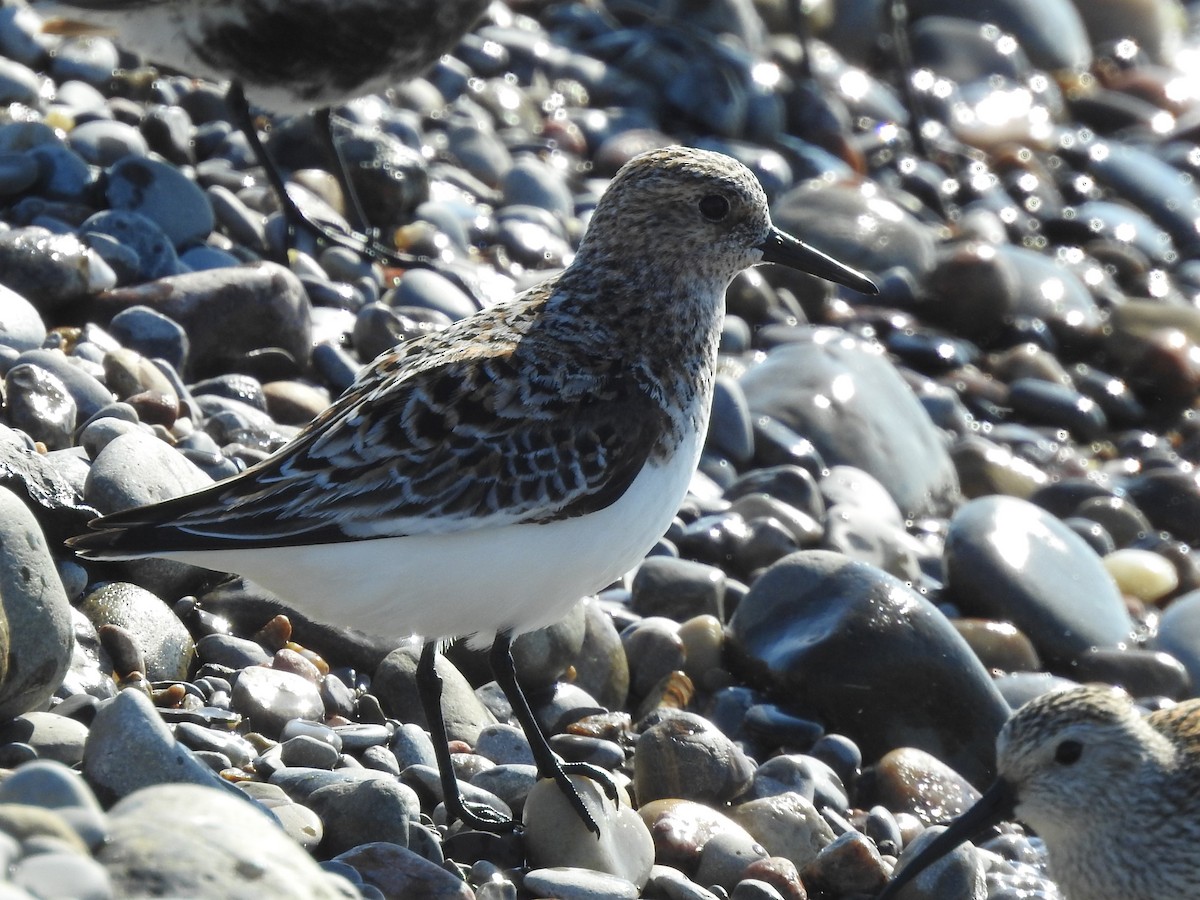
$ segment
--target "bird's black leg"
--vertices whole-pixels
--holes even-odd
[[[335,174],[342,192],[351,226],[364,235],[371,235],[371,227],[358,196],[354,188],[346,162],[340,150],[335,136],[332,112],[329,107],[323,107],[314,111],[313,115],[315,124],[328,154],[334,161],[336,168]]]
[[[564,763],[555,755],[531,710],[517,679],[511,651],[512,636],[506,632],[500,632],[495,639],[490,652],[490,664],[496,680],[512,707],[513,711],[529,742],[539,774],[553,779],[589,830],[599,837],[601,831],[568,776],[575,773],[590,778],[599,783],[614,803],[618,801],[617,790],[608,773],[597,767],[584,763]]]
[[[496,833],[508,833],[516,830],[518,826],[515,821],[501,817],[497,812],[486,807],[478,807],[478,812],[468,808],[459,791],[448,746],[448,737],[441,706],[442,682],[436,671],[437,641],[429,641],[423,647],[416,672],[416,682],[436,755],[448,820],[458,819],[473,828]]]
[[[256,128],[241,84],[236,80],[231,83],[226,96],[226,102],[233,122],[245,136],[255,156],[263,166],[267,178],[281,205],[289,234],[293,235],[296,228],[303,228],[319,240],[345,247],[357,253],[363,253],[385,262],[403,265],[414,264],[414,260],[394,254],[362,234],[352,233],[348,234],[313,220],[299,208],[289,195],[283,175],[261,141]]]

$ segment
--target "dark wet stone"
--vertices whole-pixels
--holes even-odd
[[[1015,413],[1032,423],[1066,428],[1078,439],[1084,441],[1098,440],[1108,430],[1108,421],[1101,407],[1093,400],[1065,386],[1034,378],[1018,378],[1010,384],[1009,401]]]
[[[1116,586],[1098,556],[1071,528],[1032,503],[1009,497],[996,496],[977,499],[963,506],[950,522],[946,543],[947,599],[952,599],[966,614],[1011,621],[1027,635],[1045,661],[1053,663],[1069,663],[1094,647],[1113,648],[1131,639],[1134,627]]]
[[[53,374],[61,381],[77,407],[77,421],[85,422],[113,400],[112,392],[75,360],[58,350],[34,349],[22,353],[17,359],[16,365],[35,365]]]
[[[956,473],[939,433],[918,401],[886,358],[859,340],[828,328],[809,332],[806,339],[771,350],[764,363],[749,370],[740,381],[755,415],[768,415],[809,438],[829,465],[845,464],[858,467],[885,484],[907,517],[946,513],[959,495]],[[836,389],[835,381],[853,385],[853,389]],[[818,395],[828,398],[828,402],[813,402]]]
[[[1127,499],[1134,503],[1155,527],[1170,532],[1174,537],[1193,545],[1200,543],[1200,473],[1174,470],[1154,469],[1131,479],[1126,483]]]
[[[734,743],[704,718],[690,713],[676,712],[643,732],[639,738],[634,758],[635,772],[634,781],[640,803],[662,798],[678,798],[723,803],[743,793],[750,784],[753,770],[749,761]]]
[[[1010,713],[978,659],[941,613],[900,581],[878,569],[829,551],[801,551],[776,563],[758,579],[729,622],[731,660],[766,687],[778,704],[854,739],[867,757],[875,758],[895,746],[916,745],[946,760],[981,785],[990,780],[994,756],[994,736]]]
[[[158,224],[138,213],[125,210],[107,210],[90,217],[80,227],[80,232],[90,240],[93,233],[112,237],[122,247],[133,252],[136,258],[137,268],[128,274],[129,279],[137,282],[148,281],[180,273],[182,268],[171,241]]]
[[[1151,652],[1135,649],[1098,649],[1078,657],[1066,673],[1073,679],[1082,683],[1100,682],[1120,685],[1134,697],[1165,697],[1179,700],[1191,695],[1193,682],[1183,661],[1166,652]]]
[[[987,668],[1005,671],[1038,671],[1041,667],[1040,660],[1031,642],[1022,632],[1009,622],[998,622],[993,620],[961,618],[953,620],[953,625]]]
[[[241,266],[170,276],[147,284],[113,290],[96,298],[98,310],[112,316],[133,306],[146,306],[178,323],[186,332],[190,345],[188,378],[194,378],[236,370],[246,354],[266,348],[279,348],[303,366],[311,356],[310,303],[301,281],[288,270],[274,263],[260,262]]]
[[[662,616],[680,621],[702,614],[709,614],[724,619],[723,605],[725,581],[724,573],[718,568],[691,561],[666,557],[653,557],[643,562],[634,578],[631,603],[633,610],[642,616]]]

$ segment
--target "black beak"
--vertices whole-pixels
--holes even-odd
[[[972,807],[953,821],[945,831],[938,835],[900,869],[876,900],[888,900],[895,897],[905,885],[914,879],[924,870],[964,842],[975,838],[987,828],[1012,817],[1016,799],[1015,791],[1010,783],[1001,779],[996,781]]]
[[[763,261],[785,265],[844,285],[865,294],[879,294],[878,288],[869,278],[773,226],[770,235],[758,247],[763,253]]]

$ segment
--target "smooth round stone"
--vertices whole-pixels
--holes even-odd
[[[89,217],[80,227],[80,233],[87,237],[96,234],[112,237],[123,248],[134,253],[137,265],[134,271],[127,273],[130,279],[138,282],[149,281],[179,273],[182,268],[170,239],[158,224],[141,214],[126,210],[107,210]]]
[[[749,786],[753,773],[753,766],[740,749],[717,728],[698,715],[677,711],[639,735],[634,758],[634,782],[639,801],[643,803],[662,798],[680,798],[704,802],[723,803],[743,793]]]
[[[1125,548],[1113,552],[1103,558],[1103,564],[1122,593],[1133,596],[1147,603],[1153,603],[1174,591],[1179,585],[1178,573],[1170,561],[1161,555],[1148,550]]]
[[[186,783],[219,787],[221,791],[232,790],[187,748],[177,742],[148,697],[135,689],[126,689],[99,707],[90,728],[84,751],[83,775],[101,803],[108,805],[147,786],[169,783]]]
[[[392,307],[413,307],[440,312],[454,321],[476,312],[476,306],[469,296],[443,275],[428,269],[412,269],[406,273],[395,290],[385,297],[385,302]]]
[[[539,777],[536,766],[529,764],[499,764],[480,771],[471,778],[471,784],[499,798],[519,817],[522,811],[529,792],[537,782]]]
[[[0,657],[6,663],[0,670],[0,721],[41,707],[54,693],[67,673],[72,657],[72,612],[40,525],[22,500],[6,488],[0,488],[0,610],[5,626],[0,632]]]
[[[214,215],[207,197],[195,183],[170,164],[153,159],[130,156],[117,161],[109,170],[106,196],[113,210],[127,210],[139,213],[157,224],[176,247],[203,240],[214,228]]]
[[[409,897],[433,900],[474,900],[474,892],[460,876],[404,847],[386,842],[372,842],[359,845],[335,857],[333,861],[352,867],[366,885],[376,887],[384,897]]]
[[[41,173],[41,169],[34,158],[28,154],[16,154],[16,152],[0,152],[0,196],[9,197],[27,190],[34,185]]]
[[[105,868],[93,859],[74,853],[50,852],[27,856],[18,862],[11,872],[12,884],[27,891],[35,897],[69,897],[81,900],[107,900],[116,896]]]
[[[97,378],[80,359],[67,356],[59,350],[34,349],[21,353],[14,365],[33,365],[50,372],[61,381],[76,404],[78,421],[85,422],[113,401],[113,394]]]
[[[576,867],[535,868],[524,875],[523,882],[525,889],[539,897],[550,898],[557,900],[635,900],[639,895],[638,887],[625,879]]]
[[[142,432],[133,432],[113,439],[96,457],[89,472],[84,491],[85,500],[102,512],[111,512],[172,498],[211,484],[211,479],[197,467],[162,441]]]
[[[39,89],[40,85],[37,75],[29,67],[11,59],[0,59],[0,101],[6,105],[16,103],[35,107],[40,105]]]
[[[1134,627],[1114,582],[1096,553],[1062,521],[1025,500],[998,496],[975,499],[962,507],[950,522],[946,542],[947,599],[953,599],[965,613],[1014,622],[1032,641],[1044,661],[1067,663],[1095,647],[1112,648],[1131,640]]]
[[[980,793],[956,771],[926,752],[908,746],[886,753],[874,767],[874,787],[875,801],[895,813],[902,812],[912,814],[928,826],[958,815],[967,810],[979,798]]]
[[[178,371],[183,369],[187,359],[189,344],[185,331],[178,323],[148,307],[136,306],[118,312],[110,321],[108,327],[110,334],[125,347],[151,359],[163,359]]]
[[[512,650],[515,667],[522,685],[528,690],[535,690],[555,684],[568,670],[578,657],[584,641],[586,628],[585,615],[582,603],[577,603],[556,623],[521,635],[514,641]]]
[[[78,765],[82,760],[84,744],[89,730],[82,722],[51,712],[44,712],[33,710],[0,725],[0,743],[19,742],[26,744],[36,752],[39,759],[60,763],[66,766]],[[0,797],[3,797],[3,785],[7,782],[0,782]]]
[[[511,725],[496,723],[481,730],[475,745],[475,753],[498,764],[534,764],[534,759],[528,740],[521,729]]]
[[[920,557],[928,555],[922,544],[904,530],[903,526],[892,522],[883,514],[857,505],[831,504],[826,514],[823,547],[870,564],[910,584],[920,583],[921,577]]]
[[[905,516],[913,518],[947,512],[959,497],[956,472],[939,433],[925,411],[891,363],[871,346],[829,328],[804,333],[799,341],[771,349],[763,363],[750,369],[740,381],[754,416],[765,415],[806,436],[830,465],[854,465],[885,485]]]
[[[802,873],[806,885],[834,896],[845,896],[859,894],[873,896],[883,888],[888,879],[888,872],[874,843],[866,837],[856,832],[852,831],[841,835],[821,851]]]
[[[1164,697],[1178,700],[1191,695],[1193,690],[1185,665],[1173,656],[1164,652],[1149,652],[1136,648],[1108,649],[1099,648],[1080,656],[1071,670],[1071,675],[1081,682],[1101,682],[1121,685],[1134,697]]]
[[[754,442],[750,411],[745,394],[739,382],[727,376],[719,376],[715,380],[711,417],[705,445],[707,449],[728,459],[740,466],[750,462],[754,454]]]
[[[304,736],[314,739],[326,745],[339,754],[345,747],[342,739],[335,729],[321,722],[298,718],[288,721],[281,730],[279,736],[279,740],[285,742],[295,737]]]
[[[674,671],[682,669],[685,661],[685,650],[683,642],[678,634],[679,626],[674,620],[656,616],[635,622],[620,633],[624,654],[630,662],[630,691],[634,698],[645,698],[660,681]]]
[[[369,723],[336,726],[333,730],[335,736],[347,752],[354,752],[368,749],[372,747],[385,745],[392,738],[394,730],[390,725]],[[328,675],[325,680],[330,680]]]
[[[333,769],[340,758],[339,752],[328,744],[308,735],[300,735],[286,740],[281,744],[281,759],[285,766],[299,766],[323,769]]]
[[[782,510],[791,508],[814,520],[822,520],[825,510],[825,502],[815,476],[808,470],[798,465],[785,464],[752,470],[739,477],[725,492],[725,499],[733,501],[733,509],[747,519],[759,516],[775,516],[783,521],[791,517]],[[827,480],[829,473],[827,469],[821,480]],[[889,507],[895,504],[889,497]],[[819,468],[826,470],[822,461]]]
[[[80,430],[78,443],[84,450],[88,457],[94,460],[107,445],[121,435],[144,431],[144,426],[139,422],[113,416],[100,414],[94,417]],[[122,405],[129,410],[135,420],[136,412],[126,404]]]
[[[108,871],[117,896],[225,897],[246,900],[267,896],[292,897],[301,900],[348,900],[353,896],[344,880],[323,871],[304,849],[275,824],[269,815],[238,795],[189,784],[164,784],[144,789],[116,804],[110,811],[111,838],[96,856]]]
[[[1038,671],[1042,664],[1033,645],[1022,632],[1010,623],[984,619],[955,619],[952,623],[986,668],[1005,671]]]
[[[596,699],[606,709],[618,709],[624,705],[629,688],[630,678],[628,662],[620,637],[612,618],[599,603],[587,598],[583,603],[585,626],[583,645],[573,661],[576,676],[574,683]]]
[[[702,684],[707,675],[721,668],[724,639],[724,630],[720,619],[710,615],[699,615],[688,619],[680,625],[677,634],[684,647],[684,671],[688,676]]]
[[[793,792],[784,793],[749,801],[732,808],[729,813],[730,818],[744,829],[771,855],[785,858],[801,869],[816,858],[817,854],[834,840],[835,834],[812,802]]]
[[[600,830],[599,838],[589,831],[552,779],[543,779],[534,786],[526,799],[522,817],[525,827],[525,846],[530,866],[536,868],[577,867],[622,878],[634,884],[639,890],[646,885],[655,856],[654,842],[644,820],[625,802],[616,807],[596,783],[586,778],[572,777],[571,781]]]
[[[285,424],[304,425],[326,409],[330,404],[330,397],[328,391],[297,381],[275,381],[262,385],[269,413],[275,421]]]
[[[110,582],[87,595],[78,607],[98,629],[105,625],[116,625],[129,632],[144,656],[147,676],[152,681],[185,680],[195,654],[194,644],[188,631],[169,606],[153,594],[137,585],[125,582]]]
[[[732,854],[739,858],[752,859],[766,856],[754,849],[758,845],[754,838],[726,814],[699,803],[683,800],[667,799],[641,804],[637,813],[649,829],[654,841],[655,858],[660,864],[673,866],[687,873],[695,873],[701,862],[703,850],[709,842],[723,836],[720,855],[726,857]]]
[[[190,370],[182,374],[193,379],[226,372],[243,362],[246,354],[266,348],[279,348],[304,367],[311,356],[311,306],[301,280],[289,270],[275,263],[257,262],[241,266],[193,272],[160,279],[151,284],[124,287],[107,292],[96,302],[112,315],[134,306],[146,306],[178,323],[186,332],[190,345]]]
[[[771,884],[754,879],[742,879],[734,888],[730,895],[731,900],[784,900],[783,896]]]
[[[517,159],[504,177],[501,186],[504,206],[527,205],[549,211],[561,222],[569,222],[574,215],[574,199],[560,171],[532,156],[524,155]]]
[[[296,718],[319,720],[325,715],[318,687],[299,675],[258,666],[241,670],[231,696],[231,708],[247,717],[253,729],[269,735],[278,734],[288,721]]]
[[[827,551],[798,551],[771,567],[755,583],[729,622],[729,658],[758,682],[769,685],[772,698],[787,710],[853,738],[868,758],[878,757],[895,746],[918,746],[946,760],[972,780],[984,784],[990,780],[994,754],[994,737],[1010,713],[985,669],[940,611],[902,582],[876,568]],[[850,686],[871,683],[869,693]]]
[[[175,726],[175,736],[179,742],[192,749],[219,752],[228,758],[233,765],[240,767],[248,765],[257,754],[252,744],[240,735],[183,721]]]
[[[1118,548],[1124,548],[1149,535],[1153,531],[1150,523],[1137,507],[1125,499],[1116,497],[1094,497],[1080,503],[1074,514],[1079,517],[1093,521],[1101,525],[1112,538]]]
[[[33,439],[42,443],[50,450],[63,449],[71,446],[77,419],[77,408],[74,400],[61,380],[52,373],[35,365],[21,364],[10,368],[4,379],[7,418],[13,427],[21,429]]]
[[[324,836],[324,829],[322,821],[312,810],[300,804],[291,802],[281,802],[277,803],[264,803],[275,817],[286,834],[311,853],[316,851]]]
[[[64,201],[68,203],[82,202],[92,187],[95,177],[92,170],[84,159],[64,144],[46,144],[29,149],[29,154],[37,160],[41,173],[38,186],[39,193],[47,199]],[[57,223],[51,223],[51,230],[57,230]]]
[[[64,763],[43,759],[21,765],[0,784],[0,803],[31,805],[53,810],[67,822],[89,848],[97,848],[105,841],[108,829],[104,812],[84,780]]]
[[[46,328],[35,306],[22,296],[9,288],[0,285],[0,344],[21,352],[40,347],[46,338]],[[0,157],[0,173],[4,162]]]
[[[408,845],[410,823],[420,817],[420,802],[411,787],[389,779],[372,780],[331,784],[315,790],[304,803],[320,817],[324,826],[323,853],[339,854],[361,844],[380,840],[404,846]]]
[[[406,766],[401,772],[401,783],[412,786],[421,797],[433,797],[437,805],[444,802],[443,788],[438,767],[419,765]],[[462,798],[465,803],[488,807],[504,819],[513,819],[512,810],[502,799],[488,791],[469,782],[459,781],[458,786]]]
[[[271,655],[257,642],[227,634],[213,634],[202,637],[196,645],[196,653],[202,662],[226,666],[235,669],[240,669],[250,666],[264,665],[270,661]]]
[[[795,793],[822,808],[841,810],[849,809],[850,804],[845,786],[835,771],[827,764],[816,758],[800,754],[781,754],[768,759],[755,770],[753,784],[745,796],[749,799],[760,799],[787,793]]]
[[[106,168],[127,156],[145,157],[149,151],[145,138],[135,127],[121,122],[103,119],[93,119],[77,126],[68,134],[68,145],[90,164]]]
[[[725,574],[719,568],[688,560],[660,556],[646,559],[639,567],[632,586],[631,608],[641,616],[661,616],[681,622],[694,616],[707,614],[724,619]]]
[[[437,763],[432,742],[427,731],[420,726],[410,723],[404,723],[397,728],[391,743],[390,748],[402,770],[411,765],[420,765],[436,769]]]
[[[1200,591],[1191,591],[1179,597],[1166,608],[1162,615],[1157,632],[1148,643],[1149,648],[1169,653],[1181,662],[1187,670],[1192,686],[1200,685]]]
[[[470,684],[453,664],[439,653],[434,668],[443,682],[441,705],[448,735],[451,740],[461,740],[474,746],[482,729],[495,722],[495,718],[477,697]],[[400,648],[389,654],[377,668],[371,688],[388,716],[427,727],[416,685],[417,652],[408,648]]]
[[[983,900],[989,896],[984,861],[971,843],[963,843],[945,855],[915,878],[899,895],[906,900],[939,900],[950,897]],[[934,826],[928,828],[906,847],[899,859],[893,874],[898,874],[906,862],[916,857],[937,835],[946,830],[944,826]]]

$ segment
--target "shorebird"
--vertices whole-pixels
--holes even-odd
[[[1043,695],[1024,705],[1002,729],[997,741],[998,778],[981,799],[903,866],[879,898],[900,898],[902,887],[951,850],[999,822],[1013,817],[1029,825],[1046,844],[1050,873],[1068,900],[1197,900],[1200,896],[1200,699],[1142,716],[1124,690],[1107,686],[1086,686]]]
[[[283,208],[290,226],[301,225],[325,240],[362,252],[397,258],[396,252],[367,238],[368,227],[335,143],[330,106],[372,93],[419,74],[447,52],[482,14],[490,0],[36,0],[34,8],[46,18],[45,31],[66,35],[93,33],[98,29],[113,33],[120,45],[154,63],[219,82],[230,81],[226,99],[234,122],[247,138]],[[333,157],[353,227],[365,233],[349,235],[310,219],[289,196],[283,175],[263,145],[248,103],[288,116],[315,110],[319,134]]]
[[[707,427],[726,289],[737,272],[762,262],[781,262],[869,293],[876,289],[866,277],[773,227],[762,188],[750,170],[722,154],[678,147],[644,153],[623,166],[599,201],[574,260],[567,270],[521,295],[385,352],[336,402],[275,455],[232,478],[194,494],[101,518],[69,544],[90,560],[160,556],[247,577],[312,617],[399,639],[415,632],[428,640],[417,671],[429,720],[441,719],[434,664],[437,640],[466,635],[476,647],[493,643],[489,662],[531,742],[540,773],[555,778],[590,827],[598,832],[563,771],[593,772],[557,762],[519,690],[510,653],[512,636],[556,621],[581,597],[605,587],[635,566],[669,525],[695,472]],[[477,827],[496,825],[462,809],[442,735],[436,733],[449,811]]]

